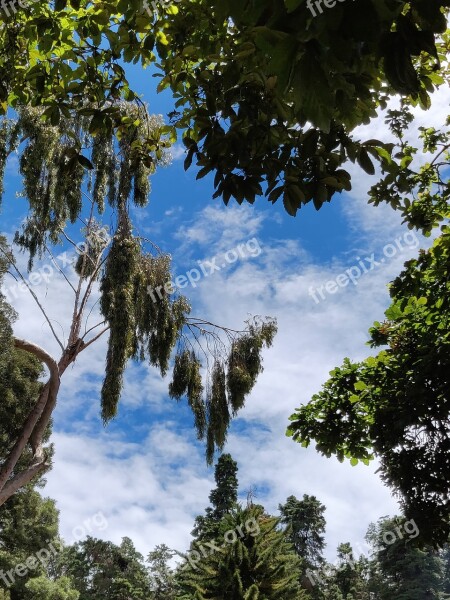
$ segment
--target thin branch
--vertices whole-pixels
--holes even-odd
[[[50,250],[47,245],[45,245],[45,249],[50,256],[52,262],[57,269],[63,276],[66,281],[70,286],[74,292],[75,293],[76,291],[74,287],[66,275],[59,266],[54,256]]]
[[[99,326],[99,324],[88,330],[87,329],[88,322],[95,307],[98,303],[99,303],[100,299],[97,299],[94,303],[89,312],[86,318],[85,323],[85,333],[83,337],[85,337],[86,334],[93,329],[94,329]]]
[[[106,332],[110,329],[110,326],[107,326],[93,338],[83,345],[82,349],[83,351],[95,342]]]
[[[84,339],[89,333],[102,325],[104,325],[105,322],[103,321],[99,323],[98,323],[87,330],[85,328],[85,332],[82,338],[80,339],[84,340]]]
[[[61,231],[61,233],[66,240],[67,241],[75,248],[77,248],[78,247],[76,242],[75,242],[70,238],[69,237],[65,232],[66,231]]]
[[[64,353],[64,346],[58,337],[52,325],[50,320],[36,295],[20,271],[17,267],[14,262],[10,262],[11,265],[27,288],[30,293],[44,316],[48,324],[53,335],[61,349]],[[8,256],[2,248],[0,250],[8,259]]]

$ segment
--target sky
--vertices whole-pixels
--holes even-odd
[[[279,330],[272,348],[264,352],[264,370],[237,419],[232,424],[225,449],[238,463],[241,501],[251,489],[257,501],[274,514],[288,496],[314,495],[326,506],[327,534],[327,557],[333,559],[338,543],[362,544],[369,523],[399,512],[398,504],[376,474],[377,464],[353,466],[320,456],[313,447],[305,449],[284,435],[291,413],[320,389],[332,369],[348,357],[355,361],[369,355],[367,330],[375,320],[381,320],[389,301],[386,285],[401,271],[402,264],[430,242],[402,226],[400,217],[390,208],[367,205],[367,190],[376,180],[352,166],[353,191],[336,196],[318,212],[311,206],[304,207],[295,218],[287,216],[281,202],[272,207],[263,197],[253,205],[224,205],[213,197],[212,178],[195,181],[196,169],[183,170],[183,148],[178,144],[174,147],[172,165],[154,174],[149,206],[132,214],[138,231],[172,256],[176,275],[181,276],[215,257],[220,269],[181,290],[190,298],[195,315],[238,330],[250,315],[269,315],[278,319]],[[99,395],[104,367],[106,339],[82,353],[73,367],[65,373],[54,418],[53,440],[55,448],[54,464],[43,493],[54,499],[60,512],[60,531],[69,544],[88,534],[117,542],[128,535],[144,555],[161,542],[182,552],[188,548],[194,519],[208,504],[208,494],[214,486],[214,469],[205,464],[204,447],[196,441],[191,417],[185,402],[177,403],[167,395],[169,378],[162,379],[156,370],[144,365],[130,364],[117,419],[104,429],[100,419]],[[10,278],[3,288],[20,316],[15,325],[15,335],[31,340],[57,356],[58,349],[31,295],[18,291]],[[67,333],[72,290],[55,272],[34,288],[58,332]],[[16,157],[12,157],[7,168],[6,191],[1,215],[1,229],[12,236],[26,213],[24,200],[14,198],[20,187]],[[154,85],[149,73],[132,70],[132,82],[155,113],[167,113],[171,107],[167,96],[156,97],[149,91]],[[447,112],[448,92],[437,93],[430,113],[419,112],[415,127],[442,123]],[[355,134],[388,141],[389,135],[382,116]],[[353,278],[344,288],[339,285],[345,272]],[[35,270],[48,268],[49,260],[35,263]],[[26,256],[18,259],[25,269]]]

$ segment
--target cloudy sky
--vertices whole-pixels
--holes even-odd
[[[397,504],[375,474],[376,466],[352,466],[319,456],[313,447],[305,450],[284,435],[290,414],[319,390],[331,370],[347,356],[356,360],[369,355],[367,330],[374,320],[381,319],[388,302],[387,283],[401,270],[402,264],[428,242],[405,229],[392,209],[367,206],[367,188],[376,180],[354,169],[353,192],[338,196],[318,213],[309,205],[294,219],[285,214],[281,204],[272,207],[262,198],[253,206],[225,206],[212,199],[212,180],[195,181],[195,170],[184,173],[181,147],[175,147],[173,165],[154,175],[149,206],[134,213],[138,231],[172,254],[177,276],[216,256],[221,269],[183,290],[193,304],[195,315],[237,329],[251,315],[269,315],[278,318],[279,330],[274,346],[264,354],[264,370],[245,407],[232,426],[226,448],[238,463],[241,498],[252,488],[258,501],[272,512],[290,495],[314,494],[327,508],[327,555],[332,559],[338,542],[362,543],[369,522],[398,510]],[[44,493],[56,500],[60,513],[62,535],[69,543],[87,533],[117,542],[129,535],[144,554],[161,542],[182,551],[188,547],[194,517],[205,509],[213,482],[213,469],[206,466],[203,447],[196,442],[189,410],[167,397],[167,384],[155,370],[138,364],[129,367],[118,419],[105,429],[99,419],[99,394],[106,346],[103,340],[82,354],[76,364],[64,376],[54,424],[55,461]],[[19,313],[15,334],[40,344],[56,356],[58,349],[31,296],[16,290],[13,279],[6,281],[5,290]],[[34,287],[59,335],[67,334],[73,291],[56,273],[48,282]],[[7,188],[2,215],[2,230],[12,235],[23,217],[24,204],[13,196],[21,184],[16,175],[17,161],[13,159],[8,166]],[[433,112],[419,116],[419,123],[441,122],[448,103],[444,93],[436,98]],[[141,78],[134,83],[150,101],[150,109],[160,114],[169,111],[166,99],[145,95],[150,83]],[[388,133],[382,119],[371,124],[362,135],[387,140]],[[331,283],[348,270],[362,275],[344,287]],[[239,245],[246,249],[232,265],[228,259]],[[109,525],[93,516],[100,511]]]

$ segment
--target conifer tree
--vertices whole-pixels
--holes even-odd
[[[284,505],[279,505],[281,516],[281,522],[285,527],[285,534],[301,561],[298,573],[298,579],[302,587],[309,590],[313,598],[321,598],[321,591],[318,586],[311,588],[311,584],[315,579],[314,574],[324,566],[323,551],[326,545],[324,536],[326,524],[324,514],[325,508],[316,497],[305,494],[302,500],[298,500],[295,496],[289,496]]]
[[[169,549],[165,544],[160,544],[148,555],[147,562],[149,565],[150,587],[152,594],[152,600],[176,600],[177,594],[177,585],[174,570],[170,567],[169,562],[173,557],[175,552]]]
[[[236,507],[238,493],[237,464],[232,458],[230,454],[223,454],[219,458],[215,468],[215,476],[216,487],[210,492],[209,499],[212,506],[206,508],[204,517],[203,515],[196,517],[195,526],[192,533],[197,539],[204,539],[213,538],[217,535],[220,522],[226,514],[230,513],[232,509]]]
[[[299,600],[307,598],[306,594],[298,588],[298,571],[300,561],[278,526],[279,520],[266,514],[262,506],[254,505],[243,508],[237,508],[224,516],[220,524],[220,532],[222,536],[222,544],[211,546],[209,554],[192,564],[187,560],[179,571],[180,600],[284,600]]]

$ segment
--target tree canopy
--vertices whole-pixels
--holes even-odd
[[[428,250],[421,250],[418,257],[406,263],[403,271],[390,285],[391,303],[382,322],[375,322],[370,331],[370,347],[383,349],[360,363],[346,359],[342,365],[332,371],[322,390],[292,415],[288,433],[305,447],[315,440],[317,449],[327,456],[336,455],[340,460],[349,459],[355,466],[360,460],[366,464],[376,456],[380,459],[382,479],[398,494],[407,516],[416,520],[420,527],[423,540],[440,544],[447,540],[450,530],[450,507],[448,499],[450,474],[449,451],[450,447],[449,412],[450,370],[449,355],[450,307],[449,303],[450,241],[448,191],[449,134],[447,130],[422,129],[423,150],[434,154],[432,159],[416,171],[411,164],[416,148],[407,142],[403,134],[408,121],[408,112],[403,115],[392,114],[391,126],[397,129],[401,143],[403,163],[395,176],[386,164],[387,175],[373,191],[375,199],[377,192],[401,210],[409,227],[419,227],[429,234],[442,223],[439,235]]]
[[[171,89],[175,103],[171,116],[173,137],[180,128],[187,149],[186,168],[195,158],[199,177],[215,172],[215,196],[251,202],[264,192],[272,203],[282,196],[290,215],[312,200],[317,209],[337,192],[351,188],[350,174],[342,167],[347,160],[358,163],[367,173],[375,172],[371,157],[380,160],[390,149],[381,141],[352,139],[353,127],[370,121],[395,93],[428,108],[432,91],[445,81],[448,42],[445,11],[449,0],[360,0],[356,3],[339,3],[325,11],[304,0],[250,2],[191,0],[155,3],[136,0],[97,3],[89,0],[57,0],[50,2],[34,2],[15,10],[4,8],[0,32],[0,106],[2,111],[28,104],[45,107],[45,116],[55,125],[73,111],[84,113],[87,101],[95,104],[94,130],[124,127],[111,108],[117,99],[136,100],[128,83],[125,62],[154,67],[153,74],[162,77],[157,89]],[[142,152],[148,155],[149,149],[142,145]]]

